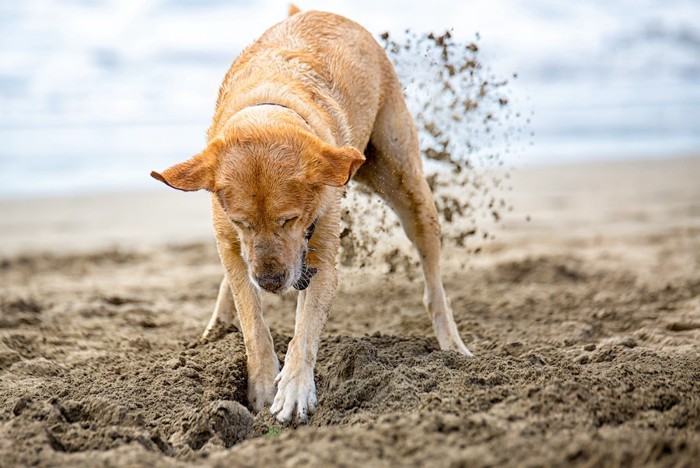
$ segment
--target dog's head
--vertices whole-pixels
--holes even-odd
[[[214,193],[227,218],[239,236],[242,255],[246,263],[251,281],[262,289],[275,293],[282,292],[292,286],[304,290],[314,270],[307,267],[305,261],[308,250],[308,234],[319,214],[328,186],[344,186],[365,159],[361,152],[351,147],[336,148],[321,141],[316,136],[293,125],[240,125],[227,132],[225,139],[214,139],[206,149],[189,160],[174,166],[161,173],[151,172],[152,176],[172,187],[184,191],[206,190]]]

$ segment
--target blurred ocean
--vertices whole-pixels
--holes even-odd
[[[162,169],[197,152],[202,147],[221,79],[235,56],[267,28],[285,17],[288,1],[162,0],[127,1],[73,0],[0,1],[0,197],[153,188],[149,170]],[[485,148],[505,154],[507,164],[563,163],[591,159],[662,157],[700,153],[700,0],[591,0],[584,2],[541,0],[409,1],[298,1],[299,7],[337,12],[356,20],[377,35],[387,30],[398,36],[406,27],[418,32],[452,29],[455,36],[469,41],[480,35],[481,60],[497,77],[519,76],[509,84],[512,109],[530,118],[522,139],[507,149]]]

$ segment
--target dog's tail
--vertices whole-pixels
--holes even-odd
[[[296,14],[301,12],[300,8],[299,8],[295,5],[290,3],[288,11],[288,16],[290,17]]]

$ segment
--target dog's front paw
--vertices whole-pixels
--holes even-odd
[[[300,368],[296,366],[286,365],[277,377],[275,381],[277,385],[277,392],[270,410],[280,422],[290,421],[295,414],[298,422],[308,423],[308,418],[314,411],[317,403],[315,382],[314,381],[313,368],[307,366]]]
[[[275,378],[279,372],[279,363],[275,358],[265,366],[254,369],[248,368],[248,393],[247,393],[249,404],[254,412],[258,412],[272,403],[275,396],[276,386]]]

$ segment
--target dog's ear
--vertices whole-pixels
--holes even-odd
[[[339,148],[324,144],[319,152],[315,154],[313,166],[311,168],[311,178],[314,182],[334,186],[342,186],[347,184],[358,169],[365,160],[365,156],[359,151],[353,147],[348,146]]]
[[[215,190],[215,182],[216,172],[218,165],[219,155],[223,145],[222,141],[216,140],[208,145],[203,151],[183,163],[177,164],[164,171],[162,174],[154,171],[151,172],[151,176],[173,188],[184,191],[195,191],[203,189],[212,192]]]

